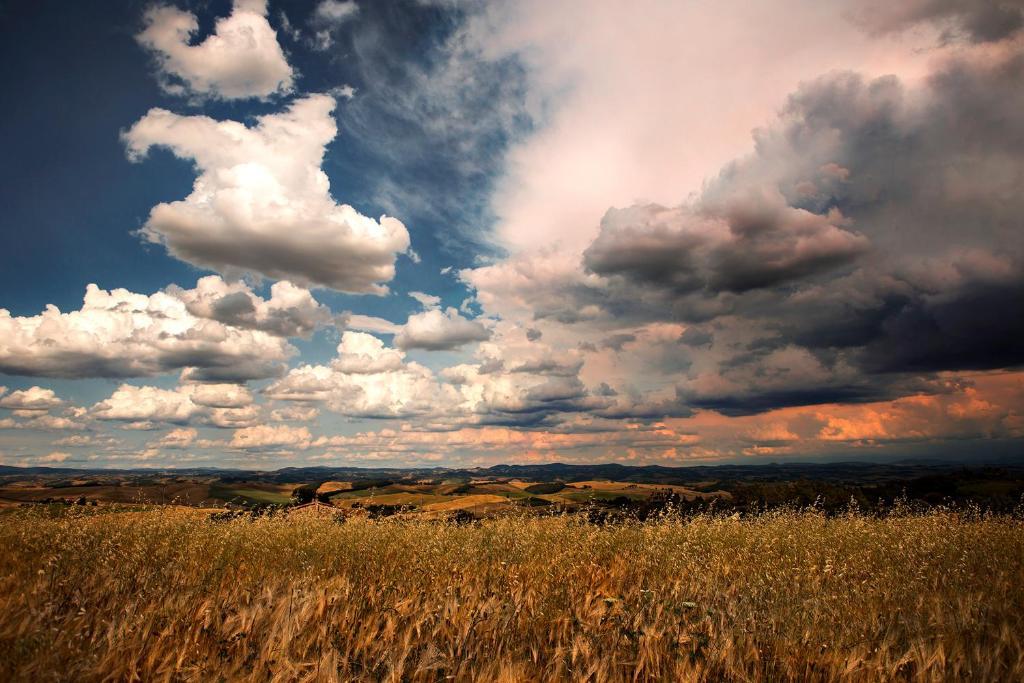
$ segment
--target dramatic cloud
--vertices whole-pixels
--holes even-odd
[[[853,15],[856,21],[870,31],[877,34],[902,31],[925,21],[934,22],[945,28],[947,38],[956,38],[962,33],[970,40],[977,42],[995,41],[1008,37],[1024,26],[1024,2],[1020,0],[903,0],[899,2],[890,2],[886,0],[859,0]]]
[[[601,233],[583,255],[589,270],[602,275],[622,275],[637,282],[666,288],[682,293],[697,291],[741,293],[748,290],[778,285],[836,267],[852,260],[867,249],[868,243],[865,237],[844,230],[845,219],[836,208],[825,216],[786,206],[783,197],[776,192],[765,196],[756,194],[731,200],[721,207],[710,207],[666,209],[658,206],[646,206],[609,212],[602,222]]]
[[[792,94],[776,120],[755,132],[755,152],[726,165],[698,194],[676,208],[645,204],[608,212],[595,239],[575,258],[570,250],[523,251],[502,262],[461,273],[488,315],[517,320],[543,332],[544,341],[565,340],[570,326],[587,359],[580,375],[605,382],[620,395],[604,415],[674,414],[702,408],[739,416],[785,406],[838,402],[859,403],[942,389],[930,373],[1018,367],[1024,362],[1024,348],[1014,342],[1024,333],[1024,251],[1018,228],[1024,205],[1017,188],[1024,177],[1024,119],[1015,114],[1024,104],[1024,48],[1018,32],[1000,42],[942,52],[929,76],[913,86],[891,76],[873,79],[842,71],[808,81]],[[652,344],[642,332],[654,325],[683,323],[673,342]],[[658,373],[672,378],[672,387],[657,379]]]
[[[480,348],[480,364],[463,364],[443,369],[438,376],[421,364],[405,361],[403,352],[384,346],[380,339],[361,333],[345,332],[337,356],[330,366],[306,365],[293,369],[285,377],[269,386],[264,393],[273,400],[320,402],[330,411],[350,417],[379,418],[414,418],[421,424],[444,430],[460,424],[536,424],[562,413],[574,413],[608,406],[607,399],[590,395],[576,375],[582,362],[573,354],[560,354],[524,340],[526,352],[513,345],[488,344]]]
[[[287,281],[278,282],[272,285],[270,299],[265,300],[255,295],[249,287],[242,282],[228,283],[216,275],[200,278],[192,291],[169,286],[167,292],[185,302],[188,311],[197,317],[215,320],[237,328],[258,330],[282,337],[308,337],[319,328],[338,323],[343,323],[343,319],[336,318],[327,307],[317,302],[308,290],[294,285]]]
[[[527,112],[537,124],[530,134],[515,137],[492,200],[499,240],[514,251],[558,242],[565,248],[582,250],[593,238],[602,215],[611,206],[626,206],[638,202],[671,206],[700,189],[710,173],[745,151],[748,132],[771,117],[784,94],[806,80],[834,70],[863,64],[871,74],[918,73],[928,57],[914,47],[932,43],[931,36],[906,36],[898,46],[894,41],[872,39],[846,19],[851,3],[785,0],[752,5],[744,0],[720,0],[711,4],[652,0],[623,3],[612,0],[516,0],[489,4],[460,38],[479,48],[478,60],[496,62],[513,55],[525,68]]]
[[[196,15],[168,6],[155,6],[148,10],[145,17],[146,27],[136,38],[141,45],[154,53],[158,62],[161,88],[172,94],[188,94],[227,99],[256,97],[265,98],[273,94],[290,92],[294,75],[277,40],[276,33],[267,21],[267,0],[235,0],[231,16],[217,20],[212,34],[199,44],[191,44],[200,27]]]
[[[149,296],[118,289],[106,291],[89,284],[80,310],[63,314],[52,304],[39,316],[14,317],[5,309],[0,309],[0,372],[20,375],[79,378],[150,376],[188,367],[190,377],[195,380],[230,381],[269,377],[279,374],[285,362],[295,351],[284,339],[256,330],[244,330],[194,316],[179,298],[162,292]]]
[[[61,448],[112,462],[158,464],[444,464],[485,465],[504,461],[669,463],[749,457],[841,457],[861,453],[909,454],[977,449],[974,440],[1024,439],[1024,116],[1024,0],[839,0],[721,0],[713,3],[595,0],[413,3],[396,7],[342,0],[320,0],[288,17],[259,0],[235,0],[229,17],[215,19],[164,6],[149,8],[139,42],[156,58],[161,86],[209,112],[152,109],[121,134],[130,161],[165,151],[193,166],[193,188],[154,206],[137,234],[179,260],[216,274],[147,295],[90,286],[78,311],[0,309],[0,374],[63,378],[142,378],[98,389],[98,382],[0,388],[0,419],[6,460],[74,462]],[[303,80],[324,94],[293,94],[301,75],[288,64],[270,21],[286,36]],[[401,217],[424,232],[414,251],[404,223],[353,206]],[[175,271],[137,276],[181,281]]]
[[[338,132],[332,113],[336,99],[326,95],[310,95],[293,102],[285,112],[260,116],[253,128],[234,121],[217,121],[204,116],[181,116],[162,109],[152,109],[123,136],[131,159],[141,160],[153,146],[166,146],[179,158],[193,160],[199,173],[191,194],[183,200],[155,206],[141,232],[148,241],[163,244],[177,258],[230,275],[251,273],[275,279],[287,279],[303,286],[316,285],[350,292],[383,294],[388,289],[381,284],[393,278],[395,256],[409,248],[409,235],[401,221],[383,215],[378,222],[331,198],[329,179],[320,167],[327,145]]]
[[[325,459],[337,459],[340,463],[351,459],[385,461],[407,465],[423,461],[460,459],[471,465],[490,465],[514,459],[521,462],[591,462],[595,459],[627,461],[639,458],[673,460],[686,456],[699,440],[693,435],[670,428],[663,424],[646,425],[582,419],[566,425],[566,430],[531,431],[500,426],[465,428],[448,431],[430,431],[418,430],[407,425],[400,430],[384,429],[318,440],[314,445],[328,447]]]

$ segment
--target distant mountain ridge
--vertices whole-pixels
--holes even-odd
[[[645,482],[691,481],[703,479],[749,479],[784,480],[800,478],[841,480],[847,478],[861,480],[874,477],[899,478],[960,469],[972,469],[995,466],[1024,470],[1024,455],[1014,457],[1003,456],[969,463],[937,459],[907,459],[889,462],[855,461],[820,462],[782,462],[677,466],[649,465],[639,466],[614,463],[590,464],[547,463],[541,464],[505,464],[476,468],[416,467],[407,468],[325,467],[287,467],[274,470],[246,470],[211,467],[207,468],[99,469],[56,467],[23,467],[0,465],[0,476],[45,475],[110,475],[214,476],[231,479],[254,477],[283,482],[324,479],[411,478],[518,478],[522,479],[580,481],[591,479]]]

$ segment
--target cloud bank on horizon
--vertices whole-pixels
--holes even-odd
[[[1024,111],[1024,2],[775,0],[749,12],[743,3],[599,2],[365,3],[322,0],[300,10],[258,0],[235,0],[227,16],[213,18],[159,3],[125,19],[137,26],[132,47],[158,88],[137,119],[108,121],[128,175],[173,162],[191,174],[191,189],[173,183],[127,233],[163,260],[143,292],[119,286],[116,267],[68,288],[82,303],[27,312],[15,299],[0,313],[0,463],[111,467],[212,465],[268,467],[304,464],[467,465],[541,461],[681,464],[746,458],[974,453],[1024,444]]]

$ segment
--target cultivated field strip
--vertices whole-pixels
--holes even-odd
[[[948,512],[827,518],[815,512],[774,512],[744,519],[710,516],[597,526],[575,517],[508,517],[466,525],[425,521],[288,519],[276,518],[212,522],[200,511],[167,507],[138,512],[51,515],[20,511],[0,518],[0,681],[507,681],[1024,681],[1024,524],[1017,518]]]

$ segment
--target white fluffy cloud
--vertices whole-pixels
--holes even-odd
[[[50,389],[46,389],[38,386],[34,386],[27,389],[14,391],[0,399],[0,408],[5,408],[13,410],[34,412],[39,411],[47,411],[61,406],[64,402]]]
[[[28,415],[31,419],[19,421],[9,418],[0,419],[0,429],[20,429],[42,431],[61,431],[68,430],[72,431],[85,430],[88,426],[74,415],[53,415],[39,411],[28,411],[22,413],[22,417]]]
[[[349,292],[382,294],[388,290],[382,283],[394,278],[396,255],[409,247],[409,234],[401,221],[383,215],[378,222],[331,198],[329,179],[320,167],[327,145],[338,132],[332,113],[336,99],[326,95],[311,95],[293,102],[285,112],[260,116],[253,128],[234,121],[219,121],[203,116],[181,116],[162,109],[152,109],[123,136],[131,159],[142,159],[152,146],[167,146],[177,157],[193,160],[199,173],[192,192],[186,199],[154,206],[141,233],[151,242],[164,244],[174,257],[227,274],[253,273],[275,279],[288,279],[305,286],[316,285]]]
[[[435,308],[410,316],[400,332],[395,337],[395,345],[403,349],[449,350],[474,342],[487,340],[490,336],[488,329],[479,322],[462,317],[455,308],[449,308],[445,311]]]
[[[234,384],[202,384],[183,387],[181,390],[189,394],[192,401],[195,405],[217,408],[242,408],[253,404],[253,396],[246,387]]]
[[[402,351],[385,347],[382,341],[369,334],[346,331],[338,348],[338,356],[330,366],[304,365],[290,371],[285,377],[268,387],[264,392],[271,398],[290,401],[323,402],[330,411],[352,417],[389,418],[434,414],[443,411],[452,404],[456,394],[450,388],[441,386],[429,369],[415,362],[406,363]]]
[[[197,412],[197,408],[187,393],[148,386],[125,385],[120,386],[110,397],[93,406],[92,412],[95,417],[102,420],[113,420],[134,422],[147,421],[155,421],[177,423],[185,423]]]
[[[436,429],[447,429],[454,425],[499,423],[532,424],[559,413],[606,407],[611,404],[604,397],[590,395],[576,375],[581,363],[577,355],[572,353],[559,354],[546,347],[504,350],[498,342],[480,348],[480,364],[463,364],[442,370],[439,377],[421,364],[404,361],[404,354],[368,334],[346,332],[338,349],[338,358],[330,365],[302,365],[264,390],[270,398],[286,401],[320,402],[329,410],[350,417],[379,418],[410,418]]]
[[[197,431],[193,428],[176,428],[167,433],[156,442],[152,444],[155,447],[160,448],[183,449],[190,447],[195,443],[198,435]]]
[[[236,430],[229,444],[231,448],[247,450],[283,449],[305,449],[309,447],[312,441],[312,437],[307,427],[291,427],[287,425],[259,425]]]
[[[142,46],[154,53],[158,62],[160,84],[167,92],[230,99],[257,97],[264,98],[277,93],[286,93],[292,89],[294,75],[277,40],[276,33],[267,20],[267,0],[235,0],[231,15],[216,22],[213,34],[197,45],[190,44],[200,25],[195,15],[169,6],[153,6],[145,15],[145,29],[135,37]]]
[[[450,394],[445,393],[430,370],[414,361],[396,370],[373,373],[347,374],[323,365],[305,365],[294,369],[267,389],[267,394],[272,398],[283,400],[323,402],[329,410],[349,417],[394,418],[431,414],[451,403]]]
[[[295,350],[285,340],[258,330],[243,330],[208,319],[198,318],[187,310],[186,304],[177,297],[161,292],[149,296],[118,289],[106,291],[90,283],[80,310],[62,314],[53,304],[38,316],[13,317],[7,309],[0,309],[0,372],[22,375],[78,378],[151,376],[183,368],[193,368],[189,374],[193,379],[234,381],[275,376]]]
[[[286,281],[281,281],[271,285],[271,298],[265,300],[258,296],[243,282],[228,283],[218,276],[210,275],[199,279],[194,289],[185,290],[172,286],[166,291],[184,301],[189,312],[198,317],[215,320],[238,328],[259,330],[282,337],[299,337],[308,338],[316,329],[343,321],[332,314],[329,308],[317,302],[308,290]]]
[[[209,385],[184,385],[172,390],[149,386],[139,386],[123,384],[110,397],[94,405],[90,412],[96,419],[125,422],[130,425],[154,427],[156,423],[186,424],[195,421],[221,428],[235,428],[253,425],[259,418],[260,412],[246,388],[231,384]]]
[[[398,350],[384,347],[383,341],[373,335],[356,332],[344,332],[341,342],[337,348],[338,356],[330,365],[337,371],[344,374],[373,374],[400,370],[404,363],[404,353]]]

